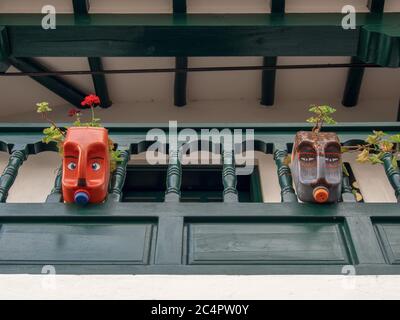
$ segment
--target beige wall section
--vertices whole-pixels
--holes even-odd
[[[7,202],[14,203],[29,203],[44,202],[53,187],[57,169],[60,164],[60,156],[54,152],[44,152],[37,155],[31,155],[28,159],[22,166],[19,171],[17,178],[9,193]],[[5,163],[3,157],[0,160],[0,167],[4,167]]]

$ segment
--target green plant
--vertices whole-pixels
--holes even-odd
[[[323,105],[319,106],[315,105],[311,105],[309,109],[310,112],[314,113],[314,116],[310,117],[306,121],[314,124],[312,131],[316,133],[319,133],[321,129],[324,124],[333,125],[331,124],[336,124],[336,122],[332,117],[331,115],[337,111],[333,108],[327,105]]]
[[[372,131],[374,132],[365,139],[365,143],[353,146],[348,146],[342,147],[342,153],[347,152],[359,152],[355,161],[362,163],[379,164],[383,163],[382,159],[385,154],[390,153],[392,154],[392,163],[393,167],[398,168],[397,159],[400,153],[400,134],[390,135],[382,131]],[[309,110],[310,112],[314,113],[314,116],[307,119],[307,122],[315,124],[312,131],[318,134],[324,124],[336,124],[336,122],[331,115],[337,111],[335,109],[327,105],[321,106],[312,105]],[[347,171],[344,167],[344,173],[348,175]]]
[[[381,164],[383,163],[382,159],[386,153],[390,153],[392,156],[392,164],[394,168],[398,168],[397,162],[397,158],[400,152],[400,134],[390,135],[382,131],[372,131],[374,132],[365,139],[365,143],[357,146],[351,146],[343,148],[343,152],[350,151],[354,151],[359,152],[357,156],[356,161],[360,163]]]
[[[69,128],[59,128],[54,121],[49,118],[48,115],[52,110],[48,102],[41,102],[36,104],[37,112],[41,114],[43,118],[51,124],[50,128],[45,128],[43,131],[44,136],[42,140],[45,143],[55,143],[60,154],[63,155],[63,145],[66,135],[66,130]],[[71,109],[68,114],[70,117],[74,117],[76,118],[72,125],[74,127],[102,127],[99,118],[96,118],[94,110],[96,106],[100,105],[100,99],[94,95],[88,95],[81,103],[82,107],[86,107],[91,109],[91,114],[90,121],[82,122],[83,110]],[[122,162],[120,151],[115,149],[114,143],[110,138],[108,143],[110,158],[110,169],[112,173],[116,168],[118,163]]]

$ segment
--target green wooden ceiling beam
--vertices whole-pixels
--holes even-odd
[[[187,85],[187,72],[176,72],[175,74],[174,89],[174,102],[175,106],[180,107],[185,106],[187,103],[186,97]],[[187,68],[188,66],[188,58],[186,57],[176,57],[175,60],[175,64],[176,68],[180,69]]]
[[[386,0],[368,0],[368,7],[371,12],[377,13],[381,13],[384,11],[385,1]]]
[[[72,0],[74,11],[75,14],[79,14],[84,15],[88,14],[90,6],[90,0]]]
[[[365,71],[365,68],[349,68],[348,74],[343,97],[342,104],[347,107],[353,107],[357,105],[359,97],[363,79]],[[371,13],[382,13],[384,9],[385,0],[368,0],[368,7]],[[362,55],[365,60],[368,60],[369,50],[372,45],[366,45]],[[354,63],[362,63],[364,62],[354,55],[351,62]],[[370,34],[367,34],[364,42],[360,42],[367,44],[372,42],[369,40]],[[380,54],[378,53],[375,57],[370,60],[376,61],[379,59],[376,57]],[[382,63],[386,66],[386,61]],[[374,38],[381,38],[380,35],[377,37]]]
[[[271,56],[361,56],[364,61],[395,67],[400,67],[400,53],[398,49],[400,40],[400,13],[386,13],[382,15],[372,15],[360,13],[357,16],[357,25],[355,30],[344,30],[341,25],[343,15],[335,13],[285,14],[284,15],[268,14],[210,14],[188,15],[150,14],[123,15],[107,14],[91,15],[89,19],[59,14],[57,18],[57,29],[49,31],[41,28],[41,15],[0,14],[0,26],[7,26],[11,49],[11,55],[19,57],[52,56],[89,56],[93,57],[112,56]]]
[[[173,12],[176,13],[186,13],[187,11],[187,7],[186,0],[173,0]]]
[[[106,108],[111,107],[112,103],[110,99],[107,85],[105,75],[101,74],[92,75],[93,84],[95,89],[96,95],[100,97],[101,103],[101,107]],[[72,0],[73,4],[74,12],[76,17],[88,17],[90,6],[90,0]],[[88,61],[89,65],[91,71],[102,71],[103,67],[101,58],[97,57],[88,57]]]
[[[276,70],[263,70],[262,75],[261,102],[260,100],[261,105],[270,106],[274,105],[275,97],[275,90]],[[271,12],[275,14],[285,14],[285,0],[271,0]],[[277,57],[264,57],[263,62],[263,66],[276,66],[277,62]]]
[[[365,68],[349,68],[342,101],[343,106],[349,107],[353,107],[357,105],[359,97],[363,79],[365,71]],[[351,62],[353,64],[362,63],[362,61],[356,57],[352,57]]]
[[[275,98],[275,90],[276,74],[276,70],[266,70],[262,72],[262,80],[261,97],[261,101],[260,103],[265,106],[271,106],[274,104]],[[263,60],[263,65],[266,66],[275,66],[277,63],[277,57],[264,57]]]
[[[8,61],[8,57],[10,52],[9,43],[6,27],[0,27],[0,72],[6,72],[8,69],[10,65]]]
[[[112,105],[112,101],[110,99],[108,88],[105,76],[104,74],[93,74],[92,76],[93,84],[95,89],[96,95],[100,97],[101,103],[100,107],[104,108],[108,108]],[[97,57],[88,57],[89,66],[91,71],[102,71],[103,69],[102,59]]]
[[[175,106],[181,107],[186,105],[187,101],[186,102],[187,80],[187,72],[181,72],[175,73],[174,90],[174,102]],[[173,10],[174,14],[186,14],[187,10],[186,0],[173,0]],[[180,56],[175,58],[175,64],[176,68],[188,68],[188,57],[184,56]]]
[[[31,78],[45,87],[78,108],[81,108],[81,102],[84,98],[86,94],[78,89],[74,87],[63,79],[59,77],[53,76],[45,76],[41,77],[35,76]],[[39,64],[38,62],[31,58],[18,58],[10,57],[9,61],[14,67],[23,72],[44,72],[48,71],[45,67]]]
[[[271,0],[271,12],[274,13],[284,13],[285,11],[285,0]]]

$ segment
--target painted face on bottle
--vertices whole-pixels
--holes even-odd
[[[83,204],[90,203],[100,203],[104,201],[107,195],[110,175],[110,167],[108,147],[108,134],[106,129],[102,128],[80,127],[73,127],[68,129],[67,135],[63,147],[64,156],[63,163],[62,188],[64,201],[68,203],[79,203]]]
[[[335,133],[326,133],[324,132],[317,134],[310,132],[298,132],[296,137],[292,155],[292,167],[293,177],[298,197],[301,201],[322,203],[339,201],[341,196],[342,163],[341,156],[341,146],[338,138]]]

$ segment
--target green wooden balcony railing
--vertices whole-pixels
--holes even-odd
[[[336,204],[322,205],[298,203],[292,184],[290,169],[283,160],[291,150],[295,132],[310,127],[300,124],[233,124],[229,129],[254,129],[254,150],[274,156],[282,194],[282,203],[239,203],[234,156],[228,149],[223,153],[221,175],[223,203],[189,203],[180,201],[181,181],[185,174],[179,155],[181,151],[169,148],[169,164],[166,169],[165,198],[164,202],[122,202],[127,166],[130,156],[147,150],[152,142],[146,140],[146,132],[153,127],[164,129],[167,134],[169,128],[162,124],[124,125],[109,125],[110,136],[122,152],[123,161],[113,175],[108,200],[102,204],[83,206],[61,203],[61,168],[57,173],[54,187],[45,203],[4,203],[17,177],[19,168],[29,156],[45,151],[56,151],[54,146],[41,143],[43,125],[33,124],[0,125],[0,150],[10,154],[9,162],[0,178],[0,233],[0,273],[40,273],[43,265],[54,265],[57,273],[112,274],[150,273],[173,274],[340,274],[351,265],[357,274],[400,274],[400,212],[398,203],[356,203],[348,180],[343,179],[343,201]],[[326,129],[337,132],[342,142],[347,144],[358,143],[372,130],[383,130],[389,133],[399,132],[398,123],[351,123]],[[383,166],[399,202],[400,178],[398,169],[392,166],[391,156],[387,154]],[[202,129],[223,129],[224,125],[186,124],[177,129],[192,128],[198,132]]]

